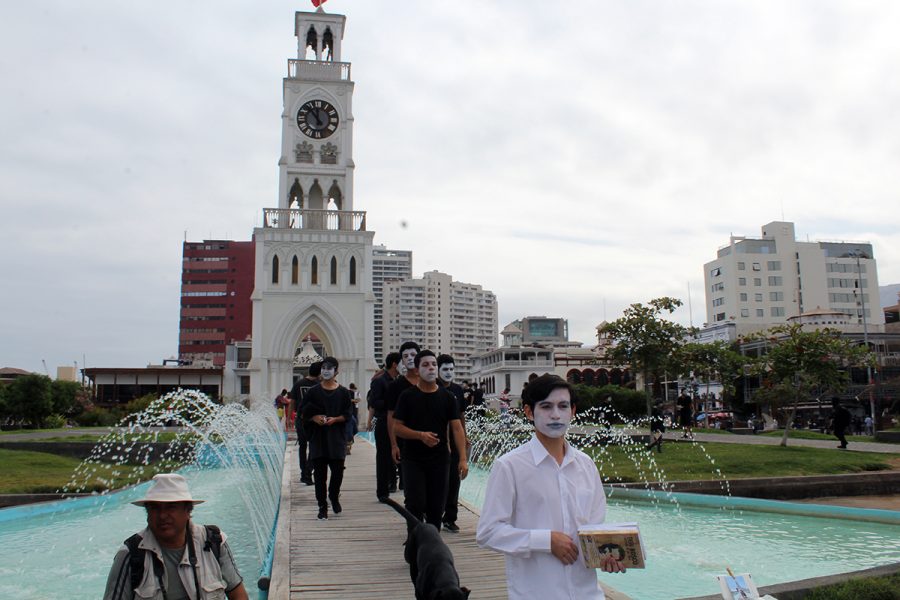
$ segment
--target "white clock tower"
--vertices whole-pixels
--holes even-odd
[[[343,15],[326,14],[320,7],[316,12],[296,12],[295,32],[298,42],[297,58],[288,60],[288,75],[283,81],[282,145],[279,163],[279,193],[277,208],[265,208],[263,226],[255,229],[255,284],[252,299],[252,324],[251,397],[269,400],[303,373],[313,347],[319,356],[333,356],[340,361],[339,380],[345,386],[354,381],[363,390],[375,370],[373,341],[372,244],[374,233],[366,230],[366,212],[353,211],[352,108],[353,82],[350,77],[350,63],[341,62],[341,45],[346,19]]]

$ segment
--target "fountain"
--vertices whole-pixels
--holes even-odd
[[[96,445],[90,457],[79,466],[64,491],[75,492],[97,477],[102,462],[135,465],[134,471],[146,479],[159,470],[177,469],[188,479],[193,495],[206,501],[194,510],[194,521],[220,525],[225,532],[249,594],[254,597],[257,578],[267,575],[274,541],[273,531],[280,499],[285,437],[272,405],[259,402],[249,410],[239,404],[217,405],[204,395],[190,390],[179,390],[159,398],[138,415],[126,419]],[[49,598],[95,599],[101,597],[114,553],[127,537],[145,526],[145,512],[129,502],[144,496],[149,481],[115,492],[0,510],[0,598],[38,599]],[[162,428],[178,432],[161,453],[157,450]]]
[[[571,443],[597,460],[603,482],[618,479],[620,467],[613,462],[612,446],[620,446],[627,460],[633,464],[645,489],[608,488],[608,522],[638,521],[648,553],[648,568],[621,575],[599,573],[600,580],[638,600],[660,600],[719,593],[715,576],[726,573],[726,568],[752,572],[759,586],[863,569],[900,561],[900,512],[856,509],[731,497],[729,484],[703,445],[694,441],[690,446],[706,459],[725,496],[674,493],[665,483],[666,475],[636,434],[646,422],[629,422],[607,410],[593,409],[577,413],[568,437]],[[467,414],[467,429],[472,445],[469,476],[462,482],[461,498],[480,508],[492,460],[531,438],[532,426],[516,413],[505,420],[493,412],[470,408]],[[659,490],[650,489],[650,481],[663,482]]]

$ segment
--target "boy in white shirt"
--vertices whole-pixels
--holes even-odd
[[[529,383],[523,398],[525,416],[535,424],[535,435],[530,441],[497,459],[492,467],[476,535],[477,545],[505,553],[509,599],[547,598],[579,600],[605,598],[594,570],[585,567],[577,540],[577,528],[581,525],[604,522],[606,501],[598,471],[592,459],[566,442],[565,435],[575,411],[575,397],[571,386],[557,375],[546,374]],[[625,572],[624,564],[610,556],[601,569],[607,572]]]

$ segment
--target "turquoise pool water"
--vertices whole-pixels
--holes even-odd
[[[772,510],[791,509],[800,512],[815,510],[810,505],[748,500],[744,509],[719,508],[692,505],[694,501],[720,503],[728,499],[704,497],[694,498],[692,494],[677,495],[678,505],[665,499],[645,500],[624,497],[614,492],[609,498],[608,522],[635,521],[639,523],[648,555],[648,568],[621,574],[599,574],[602,581],[638,600],[662,600],[719,593],[715,575],[724,574],[727,566],[736,572],[751,572],[759,586],[857,570],[900,561],[900,525],[843,518],[828,518],[779,513]],[[475,467],[463,483],[461,495],[474,505],[481,506],[488,473]],[[843,514],[900,521],[900,513],[846,509]]]
[[[101,597],[114,554],[128,536],[146,526],[145,510],[129,503],[145,495],[147,483],[116,494],[0,510],[0,598],[22,600],[96,600]],[[250,597],[256,598],[258,592],[256,582],[262,562],[246,507],[239,490],[242,485],[252,485],[239,470],[214,469],[186,472],[194,497],[207,500],[195,508],[194,517],[197,522],[220,524],[227,535]]]

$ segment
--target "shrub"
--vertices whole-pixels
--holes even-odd
[[[45,418],[44,423],[45,428],[54,429],[61,428],[65,426],[67,421],[66,418],[61,415],[57,414],[52,414]]]
[[[119,420],[119,416],[117,412],[107,410],[100,407],[94,407],[83,412],[75,417],[75,421],[80,425],[85,427],[100,426],[105,427],[117,424]]]
[[[895,574],[888,577],[876,577],[852,579],[837,585],[823,587],[812,590],[805,596],[803,600],[900,600],[900,574]]]
[[[157,395],[152,393],[135,399],[127,403],[124,408],[125,415],[132,415],[143,411],[150,406],[153,401],[157,399]]]
[[[579,409],[584,410],[595,407],[600,408],[611,408],[615,414],[630,420],[645,416],[647,409],[647,395],[643,392],[616,385],[606,385],[602,387],[589,386],[581,384],[575,386]]]

